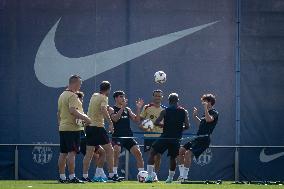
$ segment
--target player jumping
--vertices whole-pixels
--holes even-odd
[[[181,174],[183,180],[186,180],[188,178],[188,174],[190,166],[192,161],[193,155],[197,158],[209,147],[210,143],[210,136],[212,133],[218,121],[218,114],[217,110],[213,107],[215,103],[216,99],[214,95],[210,94],[204,94],[201,98],[201,102],[204,108],[204,114],[202,117],[198,117],[198,112],[197,108],[194,107],[193,113],[193,117],[196,123],[199,127],[198,129],[197,136],[202,136],[195,139],[194,140],[187,143],[182,147],[181,146],[180,155],[184,155],[184,161],[185,165]]]

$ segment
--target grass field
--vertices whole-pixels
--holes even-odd
[[[40,189],[191,189],[220,189],[260,189],[258,188],[273,189],[284,188],[284,186],[272,185],[235,185],[230,182],[224,182],[220,185],[211,184],[207,185],[203,184],[182,184],[178,183],[166,184],[161,181],[158,183],[139,183],[135,181],[128,181],[117,183],[97,183],[75,184],[58,184],[57,181],[30,181],[24,180],[26,181],[0,181],[0,189],[14,189],[18,188],[25,189],[23,188]]]

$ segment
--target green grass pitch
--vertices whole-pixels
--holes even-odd
[[[47,180],[36,181],[28,180],[20,181],[0,180],[0,188],[7,189],[19,189],[17,188],[25,189],[247,189],[245,188],[252,189],[259,189],[263,188],[268,189],[284,189],[284,186],[272,185],[238,185],[230,184],[233,182],[224,182],[220,185],[211,184],[207,185],[203,184],[183,184],[177,183],[165,184],[162,180],[158,183],[139,183],[136,181],[126,181],[118,183],[97,183],[75,184],[60,184],[55,181],[45,181]]]

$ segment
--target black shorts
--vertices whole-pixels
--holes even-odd
[[[194,155],[197,158],[209,147],[210,143],[210,138],[208,137],[204,137],[202,138],[198,138],[185,144],[184,147],[186,150],[190,150]]]
[[[153,144],[157,139],[149,139],[145,138],[144,141],[144,152],[150,151],[151,148]]]
[[[167,157],[168,156],[176,158],[178,156],[179,152],[180,144],[180,140],[178,139],[158,139],[153,143],[152,147],[155,151],[161,154],[163,154],[167,149],[168,151]]]
[[[126,148],[129,152],[130,150],[133,146],[137,145],[137,142],[132,138],[112,138],[112,145],[114,146],[116,145]]]
[[[90,126],[86,126],[86,145],[91,146],[104,145],[110,143],[110,141],[106,129],[102,127]]]
[[[60,151],[61,153],[76,152],[76,153],[80,151],[80,131],[61,131],[59,132],[60,138]]]
[[[86,137],[79,139],[81,140],[80,143],[80,152],[77,153],[82,153],[85,157],[86,151]],[[101,146],[95,146],[95,148],[94,152],[96,153],[97,151],[100,147]]]

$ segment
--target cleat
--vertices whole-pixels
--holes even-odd
[[[121,182],[121,181],[118,177],[114,175],[113,177],[108,177],[108,182]]]
[[[172,183],[173,181],[173,179],[168,177],[166,181],[164,182],[167,183]]]
[[[106,180],[105,180],[101,177],[95,177],[91,180],[94,182],[106,182]]]
[[[120,182],[126,178],[124,177],[119,177],[118,174],[116,174],[112,177],[115,178],[112,180]]]
[[[159,182],[157,175],[155,172],[153,172],[152,177],[153,178],[153,182]]]
[[[177,179],[177,181],[183,182],[183,180],[184,180],[182,176],[180,175]]]
[[[102,181],[107,182],[108,180],[108,179],[105,175],[104,177],[100,177]]]
[[[145,180],[145,183],[152,183],[153,181],[153,177],[148,175]]]
[[[69,180],[69,183],[84,184],[84,182],[76,177],[72,178],[74,179]]]
[[[85,182],[92,182],[92,180],[88,177],[86,178],[82,177],[81,180]]]
[[[69,183],[68,179],[64,180],[60,178],[59,178],[58,182],[61,183]]]

